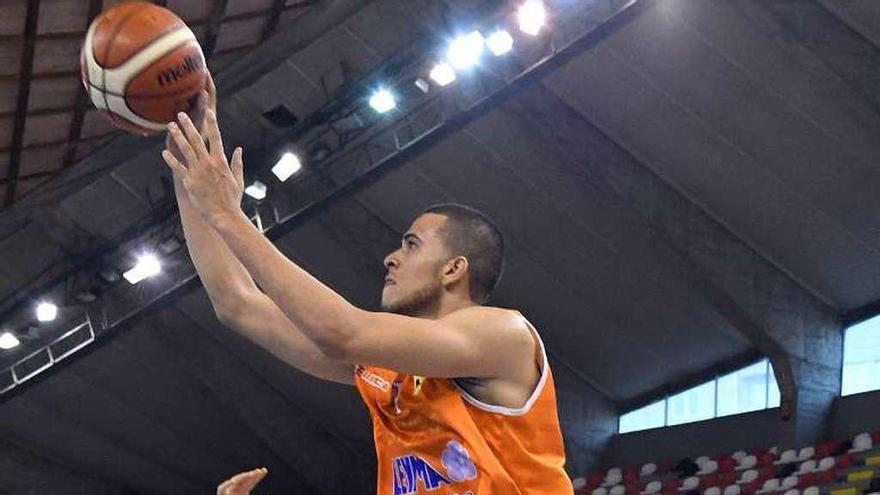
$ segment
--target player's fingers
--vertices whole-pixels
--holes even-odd
[[[208,96],[208,107],[216,111],[216,105],[217,101],[216,88],[212,75],[208,72],[206,85],[206,89]]]
[[[178,124],[173,122],[168,124],[168,130],[174,143],[181,154],[182,154],[187,166],[191,166],[195,164],[198,158],[196,152],[190,144],[187,138],[183,133]]]
[[[201,135],[195,127],[192,121],[186,113],[182,112],[178,112],[178,123],[191,147],[199,157],[208,155],[207,149]]]
[[[162,157],[173,173],[181,178],[186,175],[187,171],[186,167],[167,149],[162,151]]]
[[[226,157],[223,146],[222,137],[219,128],[216,114],[212,109],[208,109],[206,113],[206,121],[205,132],[206,132],[210,148],[211,155],[215,157]]]
[[[233,152],[231,163],[231,167],[233,175],[239,187],[243,188],[244,184],[243,171],[243,160],[242,155],[243,151],[241,147],[237,147]]]
[[[254,489],[259,482],[267,475],[267,471],[265,468],[261,468],[247,473],[248,476],[242,479],[239,485],[248,492]]]

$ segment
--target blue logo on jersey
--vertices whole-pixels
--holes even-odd
[[[468,452],[465,447],[455,440],[447,442],[447,446],[441,457],[441,461],[450,478],[456,482],[460,482],[472,479],[477,476],[477,470],[475,465],[469,457]]]
[[[418,493],[419,489],[418,485],[420,481],[427,491],[434,491],[441,487],[452,483],[449,479],[444,476],[436,469],[425,460],[415,455],[405,455],[407,456],[398,457],[393,460],[394,486],[394,495],[406,495]]]

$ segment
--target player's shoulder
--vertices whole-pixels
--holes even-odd
[[[511,309],[489,306],[476,305],[461,309],[447,315],[443,319],[453,324],[460,325],[498,332],[522,334],[531,334],[531,325],[520,312]]]

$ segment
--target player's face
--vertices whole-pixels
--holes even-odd
[[[382,293],[382,308],[386,311],[410,315],[415,315],[428,309],[437,302],[442,291],[442,269],[449,259],[440,230],[447,219],[441,215],[429,213],[417,218],[403,237],[400,247],[385,258],[387,272]]]

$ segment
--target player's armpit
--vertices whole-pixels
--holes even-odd
[[[356,318],[361,330],[352,334],[342,346],[345,360],[407,373],[437,377],[515,378],[534,365],[535,342],[528,324],[520,314],[513,311],[496,308],[477,306],[457,311],[437,320],[428,320],[386,313],[361,312]]]

